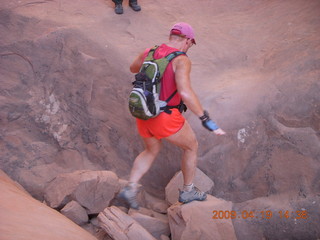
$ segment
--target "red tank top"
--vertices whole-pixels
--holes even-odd
[[[173,93],[173,92],[177,90],[175,79],[175,76],[172,65],[172,60],[168,65],[163,75],[161,82],[160,100],[164,101],[168,99]],[[154,54],[154,59],[159,59],[166,56],[171,53],[179,50],[175,48],[170,47],[165,44],[161,44],[156,50]],[[168,103],[168,106],[174,106],[180,104],[181,100],[181,97],[178,92],[177,92]],[[145,50],[145,57],[146,57],[150,49]]]

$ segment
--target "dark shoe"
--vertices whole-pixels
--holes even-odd
[[[196,187],[193,187],[193,188],[190,192],[184,191],[179,190],[179,202],[184,203],[188,203],[195,200],[198,201],[204,201],[207,197],[206,193],[201,191]]]
[[[115,13],[118,14],[123,14],[123,9],[122,4],[118,4],[118,2],[115,6]]]
[[[129,186],[124,187],[126,188],[121,189],[123,190],[118,194],[118,197],[124,200],[129,204],[130,208],[137,209],[139,209],[139,205],[137,201],[137,191],[132,190]]]
[[[139,5],[138,5],[137,1],[129,1],[129,6],[135,11],[140,11],[141,10],[141,6]]]

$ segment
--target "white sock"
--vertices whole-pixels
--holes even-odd
[[[138,184],[134,182],[129,182],[128,185],[129,186],[131,190],[136,191],[137,191],[138,187]]]
[[[183,187],[183,191],[190,192],[193,188],[194,184],[192,183],[188,185],[185,185],[184,183]]]

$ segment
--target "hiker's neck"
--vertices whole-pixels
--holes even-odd
[[[165,44],[167,45],[167,46],[178,49],[180,51],[187,52],[188,48],[188,45],[187,45],[185,40],[175,39],[169,39],[169,42]]]

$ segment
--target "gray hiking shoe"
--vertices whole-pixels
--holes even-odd
[[[138,5],[137,1],[136,1],[132,0],[134,1],[129,1],[129,6],[135,11],[141,11],[141,7],[142,6]]]
[[[179,190],[179,202],[184,203],[188,203],[195,200],[198,201],[204,201],[207,197],[206,193],[201,191],[196,187],[194,186],[192,190],[190,192],[184,191]]]
[[[125,186],[118,195],[118,197],[124,200],[129,204],[130,208],[137,209],[139,209],[139,205],[137,201],[137,191],[135,191],[131,188],[129,186]]]
[[[115,10],[114,8],[116,14],[123,14],[123,8],[121,3],[117,3],[115,6]]]

